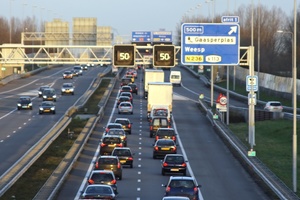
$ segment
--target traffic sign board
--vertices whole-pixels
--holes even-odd
[[[239,23],[239,17],[237,16],[222,16],[221,18],[221,22],[224,23]]]
[[[254,91],[258,91],[258,76],[255,75],[253,76],[248,75],[246,78],[246,91],[248,91],[248,92],[252,90]]]
[[[182,64],[187,65],[237,65],[239,62],[239,48],[240,44],[239,40],[240,30],[239,24],[219,23],[183,23],[181,30],[181,60]]]
[[[168,43],[172,43],[172,32],[170,31],[156,31],[152,32],[152,41],[155,42]]]
[[[151,36],[151,31],[133,31],[132,34],[132,42],[151,42],[152,37]]]
[[[175,50],[175,46],[173,45],[154,45],[153,48],[153,66],[162,67],[174,67],[175,65],[175,54],[176,56]]]
[[[134,66],[135,64],[135,45],[114,45],[113,52],[113,64],[115,67],[119,67],[119,66],[123,67],[130,66]]]

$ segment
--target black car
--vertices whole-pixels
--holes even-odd
[[[122,141],[121,136],[113,135],[104,135],[101,140],[100,147],[100,155],[111,155],[112,152],[115,147],[122,147],[124,146]]]
[[[56,98],[57,98],[55,90],[52,88],[47,88],[49,89],[44,89],[42,95],[43,101],[52,101],[56,102]]]
[[[153,117],[150,123],[150,138],[154,136],[155,136],[156,133],[159,128],[171,128],[171,125],[167,117],[163,116],[157,116]]]
[[[48,113],[50,113],[55,114],[56,112],[55,103],[54,103],[51,101],[43,101],[39,107],[39,114]]]
[[[132,126],[132,122],[127,118],[116,118],[114,122],[115,123],[123,124],[122,125],[122,127],[125,131],[126,132],[129,134],[131,134]]]
[[[75,89],[73,85],[73,83],[63,83],[63,84],[61,88],[61,95],[67,94],[71,94],[74,95],[74,91]]]
[[[18,101],[17,104],[17,109],[19,110],[24,109],[28,109],[32,110],[33,106],[31,98],[28,96],[21,96]]]
[[[38,96],[41,97],[42,97],[42,94],[44,89],[47,89],[52,88],[50,86],[46,85],[45,86],[41,86],[38,91]]]
[[[81,199],[107,199],[114,200],[116,196],[116,195],[113,190],[113,188],[109,185],[100,184],[96,184],[94,185],[88,185],[85,189],[81,196]]]
[[[116,135],[120,136],[124,147],[128,146],[127,145],[127,137],[126,133],[123,128],[111,128],[111,129],[106,132],[105,132],[103,136]]]
[[[133,96],[131,92],[120,92],[119,97],[122,96],[126,96],[130,98],[130,101],[133,105]]]
[[[172,128],[158,128],[158,129],[155,135],[155,141],[157,141],[159,139],[171,139],[176,143],[177,140],[175,130]]]
[[[132,90],[132,93],[135,93],[137,96],[138,92],[138,89],[137,84],[133,83],[131,83],[127,85],[130,86]]]
[[[162,162],[162,167],[161,174],[164,175],[167,173],[173,174],[182,173],[184,177],[185,175],[186,177],[186,170],[187,166],[186,162],[187,162],[182,154],[169,154],[165,155],[164,159]]]
[[[88,179],[88,184],[90,185],[99,184],[103,184],[108,185],[112,187],[115,194],[118,194],[117,187],[117,181],[115,177],[114,172],[110,170],[93,170],[90,175]]]
[[[198,200],[199,198],[199,190],[198,192],[200,186],[198,185],[196,181],[193,177],[185,176],[170,176],[169,180],[167,184],[168,185],[161,185],[165,187],[166,187],[165,196],[184,196],[189,197],[190,200]]]
[[[98,170],[109,170],[113,171],[115,176],[120,180],[122,180],[122,166],[117,156],[113,156],[109,155],[110,156],[99,156],[95,164],[95,169]]]
[[[130,149],[131,148],[126,147],[120,148],[121,147],[117,147],[113,149],[112,156],[117,156],[119,159],[120,163],[124,166],[124,165],[128,165],[131,168],[133,168],[133,154]]]
[[[174,141],[170,139],[158,139],[153,146],[153,157],[154,159],[158,157],[163,157],[168,154],[175,154],[177,153],[177,149],[176,145]]]
[[[131,83],[131,78],[127,78],[125,77],[121,79],[121,85],[120,83],[121,87],[125,85],[129,85],[127,84]]]

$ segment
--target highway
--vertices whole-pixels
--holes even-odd
[[[183,87],[174,87],[173,112],[173,127],[177,130],[179,139],[179,153],[183,153],[186,157],[188,161],[188,174],[195,177],[197,180],[198,184],[202,185],[200,199],[226,199],[230,200],[241,199],[249,200],[258,199],[265,200],[270,199],[243,168],[239,161],[234,158],[230,151],[215,132],[208,119],[201,113],[196,104],[200,92],[205,94],[205,96],[209,96],[210,92],[210,88],[206,88],[200,80],[195,78],[185,71],[177,68],[182,71],[183,83]],[[139,77],[136,81],[139,87],[139,94],[134,96],[134,115],[118,115],[115,106],[115,102],[119,87],[118,81],[112,93],[106,108],[104,118],[98,123],[81,155],[59,193],[55,199],[78,199],[87,182],[87,177],[93,167],[93,162],[98,155],[99,147],[99,142],[105,125],[117,117],[128,117],[133,123],[133,129],[132,134],[128,136],[128,145],[135,154],[133,168],[123,168],[123,179],[118,181],[119,199],[138,200],[144,200],[161,199],[164,195],[164,189],[161,185],[167,183],[169,176],[162,176],[160,172],[161,159],[152,159],[152,147],[154,139],[149,137],[149,127],[146,117],[146,109],[147,101],[143,99],[142,90],[142,70],[139,70]],[[165,71],[165,81],[168,81],[168,71]]]
[[[1,87],[0,88],[0,98],[1,102],[0,117],[0,125],[2,128],[0,135],[0,163],[1,161],[0,172],[1,175],[14,164],[51,129],[64,114],[69,107],[76,103],[89,87],[97,74],[102,72],[105,68],[92,68],[84,72],[83,76],[73,78],[64,80],[62,77],[62,73],[67,69],[71,69],[73,66],[64,66],[49,69],[27,78],[15,80]],[[38,110],[39,105],[42,101],[42,99],[38,97],[38,90],[41,85],[50,85],[55,88],[58,96],[56,104],[56,115],[48,114],[39,115]],[[21,95],[27,95],[33,98],[33,110],[17,110],[17,101]],[[75,86],[75,92],[74,96],[70,95],[60,95],[60,89],[63,82],[72,82]]]

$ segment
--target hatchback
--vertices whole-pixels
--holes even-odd
[[[119,96],[118,99],[116,107],[118,107],[121,102],[130,102],[131,104],[131,100],[130,97],[126,96]]]
[[[133,107],[131,103],[129,102],[121,102],[119,106],[118,107],[118,114],[125,113],[133,114]]]
[[[131,168],[133,168],[133,154],[130,149],[131,148],[126,147],[125,149],[125,147],[121,148],[120,147],[116,147],[116,149],[115,147],[112,153],[112,156],[117,156],[119,159],[120,163],[124,166],[124,165],[128,165]]]
[[[109,185],[99,184],[95,184],[93,185],[88,185],[85,189],[81,196],[81,199],[107,199],[114,200],[116,196],[116,195],[113,190],[113,188]]]
[[[167,117],[157,116],[155,117],[153,117],[150,123],[150,137],[151,139],[154,135],[155,137],[156,131],[157,133],[158,128],[171,128],[170,123],[171,122],[169,122]]]
[[[131,103],[133,103],[133,97],[131,92],[120,92],[119,96],[126,96],[130,98]]]
[[[104,135],[101,140],[100,147],[100,155],[110,155],[114,148],[117,147],[123,147],[123,143],[121,137],[116,135]]]
[[[182,154],[168,154],[166,155],[165,155],[164,159],[162,162],[162,167],[161,174],[164,175],[167,173],[182,173],[184,177],[185,175],[186,177],[186,170],[187,166],[186,162],[187,162]]]
[[[117,156],[113,156],[109,155],[110,156],[99,156],[95,164],[95,169],[100,170],[109,170],[113,171],[115,176],[120,180],[122,179],[122,167],[120,162]]]
[[[163,157],[168,154],[176,154],[177,152],[177,148],[175,142],[171,139],[158,139],[153,146],[153,157],[154,159],[158,157]]]
[[[93,170],[90,175],[88,179],[88,183],[89,185],[100,184],[110,185],[112,187],[115,194],[118,194],[117,187],[117,181],[115,177],[114,172],[110,170]]]
[[[130,82],[131,84],[131,78],[127,78],[125,77],[121,79],[121,85],[120,83],[121,86],[128,85]]]
[[[132,122],[127,118],[116,118],[114,122],[117,123],[123,124],[122,125],[122,127],[125,131],[126,132],[129,134],[131,134],[132,126]]]
[[[170,196],[166,197],[163,197],[162,200],[191,200],[187,197],[179,196]]]
[[[115,128],[116,128],[120,129],[118,128],[122,129],[122,124],[118,123],[109,123],[105,126],[107,127],[103,127],[105,128],[105,133],[109,131],[110,129]]]
[[[132,93],[132,88],[130,86],[126,85],[127,86],[122,86],[120,90],[120,92],[128,92]]]
[[[158,129],[155,135],[155,141],[157,141],[159,139],[172,139],[176,144],[176,135],[178,134],[176,134],[174,129],[172,128],[158,128]]]
[[[200,187],[197,183],[195,179],[193,177],[185,176],[170,176],[169,180],[167,184],[168,185],[161,185],[165,187],[166,187],[165,196],[182,196],[189,197],[190,200],[198,200],[199,198],[199,193],[198,188]]]
[[[127,145],[127,137],[126,133],[123,128],[111,128],[111,129],[103,134],[106,136],[115,135],[120,136],[124,147],[128,146]]]
[[[138,92],[138,89],[137,84],[133,83],[131,83],[127,85],[130,86],[132,90],[132,93],[135,93],[137,96]]]
[[[270,112],[282,112],[283,108],[282,104],[280,103],[282,102],[276,101],[271,101],[267,102],[264,108],[264,110],[266,110]]]

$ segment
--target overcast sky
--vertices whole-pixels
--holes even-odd
[[[271,8],[274,6],[279,7],[289,16],[293,15],[294,4],[294,0],[104,0],[34,0],[1,0],[0,7],[0,15],[8,18],[11,16],[17,17],[21,19],[26,16],[35,16],[44,21],[51,21],[55,18],[59,18],[66,22],[70,22],[70,27],[72,27],[72,21],[74,17],[88,17],[97,18],[97,26],[111,26],[116,34],[124,36],[131,36],[132,31],[140,30],[145,31],[156,31],[162,29],[175,32],[176,25],[178,24],[184,15],[192,16],[200,13],[205,16],[212,16],[214,7],[215,15],[225,14],[228,10],[232,12],[242,5],[258,5],[260,3]]]

